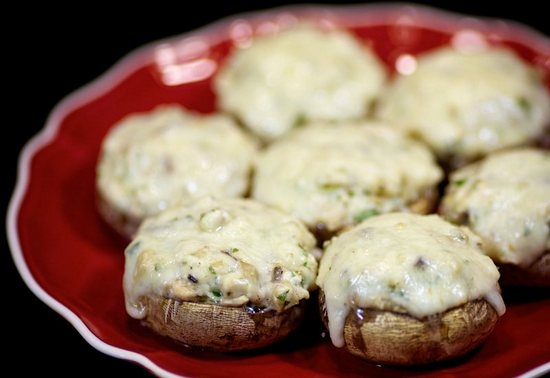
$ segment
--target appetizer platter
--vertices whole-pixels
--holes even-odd
[[[37,297],[70,323],[90,345],[106,355],[137,364],[156,376],[173,377],[256,375],[270,376],[363,377],[484,375],[538,377],[550,371],[550,301],[548,278],[548,213],[539,223],[540,208],[548,212],[547,179],[533,197],[542,202],[527,215],[536,220],[523,235],[533,262],[539,255],[535,281],[527,274],[498,286],[498,265],[476,251],[485,241],[464,228],[475,225],[475,216],[449,206],[458,187],[445,187],[450,176],[461,188],[469,165],[500,149],[530,146],[548,156],[550,117],[550,39],[521,24],[461,15],[418,5],[392,3],[339,6],[300,5],[236,15],[191,32],[151,43],[129,54],[99,78],[66,98],[53,110],[44,129],[28,142],[20,155],[18,181],[9,206],[7,228],[12,257],[25,283]],[[390,222],[393,232],[407,226],[427,239],[403,244],[440,243],[448,249],[459,248],[477,267],[447,284],[454,295],[433,294],[421,278],[399,294],[401,300],[371,298],[363,292],[354,294],[351,315],[335,286],[354,269],[341,263],[363,246],[356,236],[364,237],[379,226],[383,246]],[[385,87],[391,80],[413,78],[415,73],[460,71],[454,66],[444,66],[445,56],[424,71],[422,55],[450,47],[473,54],[494,48],[497,57],[483,57],[492,74],[465,69],[470,79],[492,77],[503,97],[476,108],[463,98],[470,96],[480,102],[494,90],[491,83],[473,87],[456,80],[447,98],[422,97],[422,78],[409,86],[411,101]],[[328,34],[320,38],[304,28],[305,45],[293,45],[301,36],[281,42],[312,66],[315,74],[308,77],[299,60],[285,66],[272,37],[296,25],[315,25]],[[443,258],[429,249],[411,260],[418,271],[458,268],[469,262]],[[415,100],[444,105],[445,114],[431,113],[449,128],[430,131],[430,113],[405,113],[421,106]],[[399,256],[382,264],[374,275],[394,289],[403,283],[391,281],[398,271],[381,267],[401,261]],[[414,312],[432,332],[428,337],[422,329],[412,336],[424,345],[406,344]],[[417,121],[408,135],[381,130],[401,117]],[[273,250],[267,268],[255,266],[261,249]],[[373,308],[389,318],[367,325],[366,314]],[[358,157],[357,172],[335,147]],[[465,323],[454,346],[451,340],[458,317]],[[436,332],[430,306],[436,307],[435,319],[451,319]],[[544,155],[535,174],[548,175],[548,157]],[[369,161],[394,148],[392,156],[371,166]],[[181,123],[205,129],[188,134],[177,127]],[[384,212],[404,212],[400,217],[374,220]],[[178,249],[178,259],[166,258],[164,248]],[[208,196],[231,196],[235,202],[217,202]],[[384,167],[363,183],[366,167],[375,173],[375,166]],[[406,327],[393,338],[384,336],[396,326]],[[473,130],[471,135],[457,136],[457,126]],[[292,156],[313,140],[309,152]],[[265,37],[264,50],[251,48]],[[372,134],[357,130],[358,126],[376,129]],[[423,229],[424,221],[442,234]],[[348,280],[362,281],[365,270]],[[206,243],[184,244],[193,237]],[[392,342],[403,343],[403,348],[388,348]],[[348,136],[338,140],[337,126]],[[364,344],[380,343],[372,352]],[[409,294],[418,303],[404,304]],[[344,270],[330,277],[333,266]],[[344,64],[347,69],[334,69],[333,63]],[[147,182],[149,170],[158,181]],[[280,209],[264,208],[263,200]],[[436,92],[442,84],[431,78]],[[219,175],[194,178],[196,173]],[[262,174],[245,182],[256,170]],[[447,307],[434,306],[432,297]],[[298,194],[294,182],[304,184]],[[312,52],[328,58],[310,58]],[[37,214],[49,214],[47,223]],[[446,194],[448,203],[437,207]],[[170,174],[182,180],[172,183]],[[213,234],[226,227],[221,237]]]

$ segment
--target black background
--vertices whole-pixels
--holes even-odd
[[[180,1],[178,6],[164,1],[151,1],[124,7],[113,2],[106,5],[77,2],[65,7],[35,7],[23,1],[4,12],[4,20],[3,33],[2,58],[6,85],[1,86],[4,100],[2,125],[4,152],[8,152],[2,178],[2,193],[5,212],[15,184],[18,155],[24,144],[43,127],[51,110],[67,95],[101,75],[120,59],[135,49],[149,42],[187,32],[232,14],[306,2],[278,1],[253,2],[235,1],[217,3],[210,0]],[[4,287],[2,295],[2,344],[4,349],[1,368],[17,376],[38,374],[58,377],[84,375],[121,375],[138,377],[150,375],[143,367],[105,355],[91,347],[68,322],[36,298],[23,282],[14,266],[6,240],[2,248],[2,280]],[[536,2],[512,1],[484,7],[481,2],[449,1],[419,1],[415,3],[430,5],[464,14],[512,20],[528,25],[546,35],[550,35],[550,20]],[[339,4],[337,1],[318,1],[314,4]]]

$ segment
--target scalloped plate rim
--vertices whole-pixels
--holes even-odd
[[[388,16],[407,9],[421,18],[426,17],[440,21],[437,25],[430,24],[430,29],[446,31],[452,23],[454,29],[461,19],[475,21],[477,27],[483,30],[494,30],[497,26],[510,40],[521,41],[529,40],[529,45],[540,51],[547,51],[550,56],[550,45],[546,36],[527,25],[511,20],[482,17],[460,13],[425,5],[406,2],[378,3],[337,5],[308,3],[282,6],[231,15],[184,33],[150,42],[126,54],[100,76],[66,96],[52,109],[43,128],[24,145],[18,158],[17,177],[14,191],[8,205],[6,228],[11,255],[18,271],[28,288],[44,303],[67,320],[92,347],[109,356],[137,363],[156,375],[162,377],[186,377],[165,370],[143,355],[126,349],[116,347],[104,341],[93,333],[78,316],[62,303],[53,298],[44,288],[39,285],[30,271],[23,256],[17,230],[17,217],[30,177],[30,162],[36,153],[56,138],[62,119],[73,110],[100,97],[126,78],[135,69],[148,63],[152,58],[154,49],[161,44],[171,43],[195,36],[218,38],[224,35],[222,29],[238,19],[257,20],[266,18],[271,19],[276,13],[287,12],[293,13],[330,11],[350,20],[363,13],[361,21],[345,22],[346,25],[376,25],[377,21],[366,22],[363,14],[367,11]],[[518,378],[529,378],[538,377],[550,371],[550,361],[521,374]],[[387,23],[387,19],[378,17],[380,24]]]

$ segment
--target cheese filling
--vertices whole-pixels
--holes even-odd
[[[318,264],[316,258],[316,240],[304,225],[290,216],[256,202],[238,198],[221,200],[206,197],[186,207],[175,207],[145,221],[125,251],[125,269],[123,283],[127,311],[133,318],[144,318],[149,310],[142,301],[143,296],[160,296],[178,300],[200,302],[230,306],[249,306],[263,310],[281,311],[309,297],[309,290],[314,288]]]
[[[526,148],[490,155],[482,162],[468,166],[452,173],[447,191],[442,201],[442,214],[453,222],[464,223],[484,239],[487,254],[499,263],[508,263],[527,267],[545,252],[550,250],[550,152],[542,150]]]
[[[250,136],[242,131],[230,118],[220,115],[201,115],[187,111],[176,105],[162,105],[149,112],[130,115],[115,125],[105,139],[97,169],[97,186],[100,193],[106,198],[110,205],[128,215],[139,218],[154,214],[171,206],[206,195],[238,197],[242,195],[248,190],[251,167],[258,145]]]
[[[419,215],[408,213],[388,213],[371,218],[325,243],[323,256],[320,262],[317,284],[324,291],[331,340],[336,347],[344,346],[343,328],[348,314],[358,309],[372,308],[409,314],[418,318],[441,313],[472,300],[484,298],[493,305],[500,316],[506,311],[498,284],[499,273],[493,261],[480,250],[481,240],[468,229],[452,225],[436,215]]]
[[[247,127],[266,141],[272,141],[304,121],[319,120],[338,121],[364,117],[385,83],[387,76],[386,68],[376,54],[345,31],[336,29],[323,30],[304,24],[275,33],[258,36],[249,46],[235,50],[214,79],[220,108],[237,116]]]
[[[445,158],[449,155],[469,159],[478,157],[501,148],[525,143],[540,135],[550,120],[550,96],[541,77],[534,68],[522,60],[511,51],[500,48],[489,48],[473,52],[464,52],[447,46],[418,56],[417,69],[412,74],[398,77],[381,96],[376,112],[378,117],[394,122],[400,127],[418,136],[430,145],[439,157]]]
[[[256,163],[251,196],[261,201],[277,207],[296,216],[312,228],[321,223],[331,231],[364,219],[372,215],[391,211],[408,209],[411,204],[423,198],[430,190],[435,189],[443,175],[430,150],[425,146],[406,137],[398,131],[381,123],[373,122],[347,122],[336,125],[321,123],[311,123],[295,130],[284,138],[273,143],[260,153]]]

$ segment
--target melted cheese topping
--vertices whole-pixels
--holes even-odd
[[[280,311],[296,304],[301,300],[309,298],[309,290],[314,288],[318,264],[314,254],[318,254],[315,238],[301,222],[286,214],[251,200],[240,198],[228,198],[221,200],[205,197],[185,207],[174,207],[144,221],[134,238],[125,251],[125,267],[123,283],[127,311],[132,317],[141,318],[146,317],[148,309],[140,299],[145,296],[162,296],[183,301],[195,301],[230,306],[247,306]]]
[[[243,195],[248,189],[252,162],[259,144],[240,129],[230,118],[220,115],[199,115],[186,110],[176,105],[162,105],[150,112],[130,115],[114,126],[104,139],[101,153],[97,168],[97,189],[113,207],[133,217],[140,218],[154,214],[173,205],[205,195],[226,196],[234,197]]]
[[[452,221],[465,223],[484,239],[488,255],[498,262],[516,264],[524,267],[528,266],[545,252],[550,250],[550,151],[522,148],[490,155],[482,161],[462,168],[452,173],[449,185],[443,198],[441,214]]]
[[[440,313],[469,301],[484,297],[493,304],[498,313],[503,315],[505,308],[498,286],[499,272],[491,259],[482,253],[480,239],[467,228],[455,226],[436,215],[422,215],[407,213],[389,213],[370,218],[327,242],[320,262],[317,283],[325,294],[330,336],[335,346],[344,346],[343,329],[348,313],[359,308],[371,308],[406,313],[419,318]]]
[[[312,120],[338,120],[359,118],[365,116],[369,106],[378,95],[387,78],[386,68],[381,61],[373,52],[344,30],[335,29],[325,30],[308,25],[299,25],[273,34],[265,34],[256,38],[251,45],[245,48],[236,49],[230,56],[215,78],[216,90],[219,96],[219,107],[235,115],[254,132],[265,140],[270,141],[280,136],[301,122]]]
[[[444,46],[418,57],[416,71],[409,75],[398,76],[381,96],[376,114],[382,119],[394,121],[404,129],[420,137],[428,143],[440,157],[456,156],[465,160],[482,156],[499,148],[523,144],[540,135],[550,120],[550,97],[541,77],[534,67],[523,61],[511,51],[500,48],[488,48],[484,50],[465,52]]]
[[[320,123],[303,126],[268,146],[258,157],[252,187],[252,197],[297,216],[311,228],[321,223],[330,231],[336,230],[346,225],[355,223],[371,215],[391,211],[408,209],[408,205],[424,197],[427,191],[434,189],[443,176],[442,171],[427,147],[406,137],[397,130],[376,122],[333,124]]]

